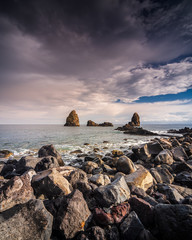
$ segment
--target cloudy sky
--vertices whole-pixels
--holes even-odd
[[[165,123],[173,122],[192,123],[192,0],[52,0],[1,0],[0,6],[0,123],[63,123],[71,110],[75,109],[79,115],[82,124],[91,119],[97,122],[110,121],[114,123],[125,123],[129,121],[132,115],[136,111],[140,114],[142,122]]]

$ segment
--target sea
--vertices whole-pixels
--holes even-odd
[[[65,127],[62,125],[0,125],[0,150],[8,150],[14,153],[12,157],[17,158],[27,155],[32,155],[37,156],[38,150],[44,145],[53,144],[62,156],[65,161],[70,161],[72,159],[76,158],[76,154],[70,153],[76,150],[80,150],[85,154],[93,152],[94,148],[97,148],[98,152],[103,155],[113,150],[129,150],[132,146],[141,144],[149,141],[155,137],[153,136],[139,136],[124,134],[123,132],[115,130],[118,127],[124,125],[116,125],[113,127],[89,127],[85,126],[75,127]],[[143,124],[142,126],[143,128],[157,133],[166,134],[168,129],[178,129],[186,127],[192,128],[192,124],[185,125],[181,124]]]

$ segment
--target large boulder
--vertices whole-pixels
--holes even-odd
[[[61,175],[57,170],[53,168],[53,169],[40,172],[32,178],[32,186],[34,190],[36,197],[41,197],[39,196],[44,195],[45,198],[52,199],[56,198],[61,195],[66,195],[70,193],[71,193],[72,188],[71,185],[66,178]]]
[[[133,210],[124,220],[121,224],[120,227],[121,239],[123,240],[127,240],[127,239],[131,240],[135,240],[139,238],[138,237],[141,231],[144,230],[144,226],[143,225],[139,219],[137,215]]]
[[[185,187],[173,184],[170,184],[169,186],[177,190],[184,198],[192,196],[192,189],[190,188]]]
[[[93,176],[89,178],[89,181],[99,186],[101,185],[104,186],[110,183],[111,183],[111,182],[108,176],[104,174],[97,174],[93,175]]]
[[[188,159],[188,157],[184,149],[185,148],[183,148],[180,146],[173,148],[172,151],[173,156],[174,160],[178,161],[182,161],[183,163],[183,161]]]
[[[59,228],[63,233],[66,239],[70,239],[75,237],[78,232],[83,231],[85,226],[91,215],[91,212],[90,212],[87,204],[83,197],[83,195],[79,190],[75,190],[72,195],[68,199],[64,199],[63,204],[62,202],[58,211],[57,220],[59,224]]]
[[[130,191],[127,185],[123,176],[118,178],[110,184],[103,186],[98,187],[94,192],[94,196],[99,206],[104,207],[109,207],[114,204],[118,204],[123,202],[129,199],[130,195]]]
[[[39,239],[46,240],[50,239],[52,231],[52,226],[53,218],[51,214],[46,210],[42,201],[40,200],[31,200],[24,204],[20,204],[13,207],[1,213],[0,214],[0,240],[13,240],[20,239],[24,240]]]
[[[58,162],[58,163],[60,166],[64,166],[64,163],[61,156],[58,152],[54,147],[52,144],[50,145],[46,145],[40,148],[38,152],[38,157],[41,157],[39,158],[43,157],[52,156],[56,158]]]
[[[80,126],[79,122],[79,118],[75,110],[73,110],[73,112],[72,110],[66,120],[66,122],[64,126]]]
[[[59,166],[58,162],[56,158],[52,156],[46,156],[48,157],[44,157],[36,164],[35,169],[35,171],[38,172],[46,170],[53,168],[59,167]]]
[[[135,172],[136,169],[133,162],[129,158],[125,156],[121,156],[118,160],[117,162],[117,166],[116,167],[119,172],[124,172],[122,173],[129,174]]]
[[[169,184],[173,182],[174,181],[174,177],[173,176],[169,171],[167,168],[157,167],[155,168],[151,168],[150,171],[152,175],[158,184],[159,183],[169,183]]]
[[[192,239],[192,206],[188,205],[178,204],[174,205],[168,204],[159,204],[154,207],[155,222],[158,232],[158,239],[171,240]]]
[[[0,212],[4,211],[18,204],[22,204],[27,202],[30,200],[35,198],[34,194],[33,193],[33,189],[31,186],[31,181],[32,177],[35,173],[34,170],[30,170],[30,171],[19,177],[20,176],[17,176],[13,178],[3,185],[4,186],[0,188]]]
[[[130,174],[125,176],[125,180],[128,185],[128,186],[135,185],[137,187],[141,188],[145,191],[150,187],[153,185],[153,178],[151,174],[147,169],[140,165],[139,165],[138,169],[134,172]]]
[[[167,149],[166,149],[162,151],[156,156],[155,161],[155,163],[160,164],[167,164],[169,165],[173,164],[174,161],[172,155],[171,151],[170,151]]]

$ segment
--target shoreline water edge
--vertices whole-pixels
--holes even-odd
[[[96,146],[92,151],[85,153],[78,149],[70,154],[75,156],[73,160],[67,163],[53,145],[45,145],[38,150],[37,156],[24,156],[19,159],[10,158],[6,161],[0,161],[0,231],[2,240],[13,239],[71,239],[88,240],[97,239],[116,240],[120,239],[151,240],[192,239],[192,132],[187,129],[178,136],[164,137],[154,137],[145,143],[136,145],[126,149],[114,149],[102,154]],[[1,155],[4,154],[8,156],[9,152],[1,151]]]

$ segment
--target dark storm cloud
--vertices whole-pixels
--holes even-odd
[[[57,105],[60,109],[66,106],[83,109],[92,109],[94,104],[100,103],[107,104],[121,98],[124,102],[130,102],[142,96],[175,93],[187,90],[190,84],[187,74],[191,74],[192,65],[189,60],[169,63],[179,56],[192,54],[192,0],[171,0],[167,1],[153,0],[5,0],[0,2],[0,85],[0,99],[4,109],[8,106],[17,109],[17,105],[22,109],[30,105],[30,109],[34,109],[38,106],[45,109],[51,106],[54,110]],[[159,68],[152,67],[159,64]],[[154,92],[150,90],[155,86]]]

